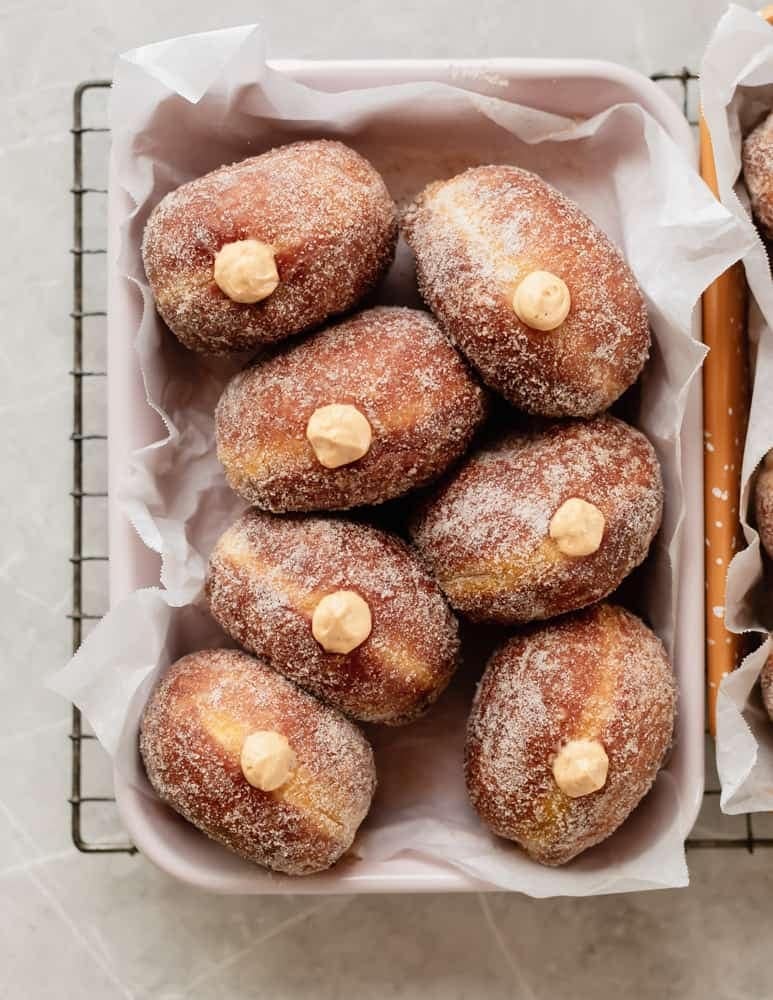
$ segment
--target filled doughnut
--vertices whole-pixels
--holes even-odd
[[[234,650],[212,649],[185,656],[169,668],[150,697],[141,721],[140,750],[149,780],[160,798],[203,832],[242,857],[277,872],[293,875],[311,874],[330,868],[348,849],[369,809],[377,782],[371,747],[356,726],[329,706],[325,706],[268,667],[266,663]]]
[[[474,167],[450,179],[430,184],[404,214],[403,231],[415,256],[420,292],[444,329],[471,362],[486,383],[518,407],[530,413],[556,417],[593,415],[609,407],[636,379],[649,355],[650,335],[644,298],[622,254],[574,203],[532,173],[509,165]]]
[[[485,415],[485,396],[465,364],[428,313],[406,308],[375,307],[300,341],[281,346],[272,356],[236,375],[227,386],[215,411],[218,454],[231,487],[252,504],[277,512],[340,509],[386,501],[434,479],[462,454]]]
[[[506,434],[475,453],[419,507],[411,526],[412,537],[453,607],[473,620],[512,623],[543,619],[581,608],[610,594],[645,557],[661,522],[663,488],[659,464],[653,448],[642,433],[608,414],[587,421],[573,421]]]
[[[455,668],[458,650],[457,624],[434,580],[410,548],[397,538],[368,526],[340,519],[316,517],[278,517],[252,509],[243,515],[219,538],[210,558],[206,587],[211,613],[224,630],[243,647],[266,658],[273,668],[333,706],[358,720],[396,725],[408,722],[422,714],[446,687]]]
[[[772,722],[773,720],[773,653],[771,653],[766,660],[761,672],[760,679],[761,692],[764,706]]]
[[[759,533],[762,546],[769,557],[773,558],[773,450],[771,450],[764,459],[758,471],[754,487],[754,506],[757,529]]]
[[[152,212],[145,229],[142,250],[146,274],[160,315],[184,345],[202,353],[219,354],[249,350],[316,326],[331,316],[351,309],[376,283],[393,259],[397,236],[396,209],[380,175],[363,157],[338,141],[318,140],[290,144],[216,170],[168,193]]]
[[[491,658],[477,691],[468,725],[465,759],[466,782],[470,799],[481,820],[496,834],[519,843],[532,858],[545,865],[562,865],[614,832],[650,789],[671,745],[675,715],[675,686],[671,667],[660,641],[637,617],[618,607],[601,604],[564,619],[527,630],[506,642]]]
[[[742,150],[743,176],[750,199],[752,212],[757,223],[767,239],[773,239],[773,111],[762,120],[744,140]]]

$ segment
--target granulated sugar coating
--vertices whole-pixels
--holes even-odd
[[[755,218],[769,240],[773,238],[773,155],[773,111],[744,139],[742,153],[744,180],[750,196],[752,210]]]
[[[675,717],[675,688],[672,670],[660,641],[639,619],[621,608],[602,604],[541,627],[532,627],[506,643],[493,655],[477,690],[468,727],[465,765],[467,788],[474,808],[494,833],[517,842],[534,858],[545,865],[561,865],[608,836],[621,824],[649,790],[671,744]],[[605,785],[600,790],[572,799],[557,786],[551,769],[555,756],[568,741],[582,739],[600,741],[610,762]]]
[[[608,414],[586,421],[573,421],[504,436],[468,458],[456,473],[419,509],[410,529],[414,540],[453,607],[475,620],[512,623],[543,619],[581,608],[610,594],[645,557],[661,522],[663,498],[662,478],[655,451],[642,433]],[[579,498],[598,507],[606,521],[598,551],[580,558],[563,554],[549,534],[549,522],[558,508],[570,498]]]
[[[299,343],[284,345],[270,358],[235,376],[225,389],[216,412],[217,452],[231,487],[251,503],[273,511],[341,509],[363,504],[375,504],[396,497],[435,478],[463,453],[486,413],[485,395],[465,363],[428,313],[407,308],[377,307],[317,333]],[[373,432],[369,451],[354,463],[333,469],[322,467],[306,438],[306,424],[317,407],[336,403],[354,405],[367,419]]]
[[[241,856],[273,870],[296,876],[329,869],[351,845],[357,830],[369,810],[377,781],[371,747],[356,726],[331,708],[320,703],[268,667],[266,663],[235,650],[204,650],[182,658],[169,668],[147,704],[141,724],[140,749],[149,779],[160,798],[209,836]],[[239,754],[249,733],[267,730],[283,734],[297,757],[297,767],[284,785],[270,793],[252,787],[242,775]]]
[[[607,408],[637,378],[649,354],[650,338],[645,302],[634,277],[620,252],[573,202],[532,173],[512,166],[476,166],[449,180],[430,184],[404,214],[403,231],[415,255],[420,292],[446,331],[480,373],[485,382],[526,412],[548,416],[590,416]],[[566,282],[572,299],[569,314],[559,327],[547,333],[532,329],[520,321],[513,310],[513,295],[522,278],[536,270],[552,272]]]
[[[206,588],[212,614],[229,635],[246,648],[267,658],[273,667],[309,691],[358,720],[396,725],[411,721],[423,713],[445,689],[455,669],[459,646],[456,621],[436,584],[415,553],[399,539],[368,526],[339,519],[319,517],[281,517],[250,510],[222,535],[211,556]],[[373,620],[370,637],[346,655],[326,652],[313,638],[311,616],[322,597],[339,590],[355,591],[367,602]]]
[[[364,158],[338,141],[321,140],[291,144],[217,170],[168,193],[151,214],[144,233],[142,251],[145,268],[159,313],[173,332],[189,349],[212,354],[244,351],[314,327],[332,315],[350,310],[376,283],[393,259],[397,236],[396,209],[380,176]],[[272,246],[281,283],[269,297],[253,304],[240,304],[229,299],[214,282],[214,257],[224,244],[251,238]]]

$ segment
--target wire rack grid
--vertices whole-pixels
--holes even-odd
[[[107,108],[110,80],[93,80],[80,83],[74,91],[72,136],[73,142],[73,308],[71,313],[73,336],[73,422],[72,431],[73,467],[71,496],[73,519],[71,644],[74,652],[106,611],[108,555],[106,533],[107,488],[104,481],[106,462],[106,262],[107,166],[109,146]],[[77,708],[73,707],[71,732],[72,774],[70,801],[72,841],[84,853],[137,853],[137,849],[127,838],[116,809],[109,761]],[[707,774],[703,808],[687,843],[691,849],[732,848],[753,852],[758,847],[773,847],[773,813],[727,817],[719,809],[719,782],[713,766],[713,747],[707,734]],[[652,77],[680,106],[692,125],[697,125],[698,101],[696,75],[687,69],[656,74]]]

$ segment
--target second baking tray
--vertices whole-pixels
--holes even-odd
[[[491,60],[478,61],[275,63],[273,67],[319,90],[336,91],[430,79],[476,90],[476,81],[496,80],[499,98],[567,116],[588,117],[623,101],[643,106],[692,159],[695,151],[688,124],[673,103],[647,78],[616,65],[591,61]],[[463,891],[489,888],[451,867],[406,855],[387,863],[360,862],[301,880],[269,875],[220,850],[213,864],[212,846],[196,830],[182,823],[161,804],[138,791],[115,772],[116,797],[129,834],[143,852],[165,870],[194,885],[220,892],[292,893]],[[147,403],[131,340],[141,315],[141,303],[117,277],[115,258],[120,223],[132,208],[122,198],[119,185],[112,182],[110,199],[109,314],[109,508],[111,605],[135,589],[158,584],[158,559],[139,540],[117,504],[117,486],[122,481],[132,451],[161,437],[163,428]],[[669,766],[680,798],[680,829],[685,838],[698,813],[703,787],[703,734],[704,712],[703,651],[702,425],[699,381],[694,380],[681,437],[682,471],[690,517],[684,527],[684,549],[691,554],[679,579],[678,612],[674,657],[680,688],[680,711],[676,748]]]

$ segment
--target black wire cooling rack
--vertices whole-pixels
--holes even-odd
[[[73,453],[72,501],[73,523],[71,628],[73,652],[107,610],[107,574],[108,566],[106,521],[107,498],[106,469],[106,207],[109,131],[106,112],[110,80],[93,80],[80,83],[74,92],[72,133],[73,141],[73,307],[71,315],[73,327],[73,421],[71,438]],[[109,761],[77,708],[73,707],[70,737],[72,750],[71,831],[75,847],[86,853],[136,853],[136,847],[128,841],[115,806]],[[719,784],[713,764],[713,746],[707,734],[706,790],[701,813],[687,843],[690,848],[739,848],[753,852],[757,847],[773,847],[773,813],[728,817],[719,810]],[[652,78],[674,98],[692,125],[697,125],[697,76],[685,68],[677,73],[655,73]]]

